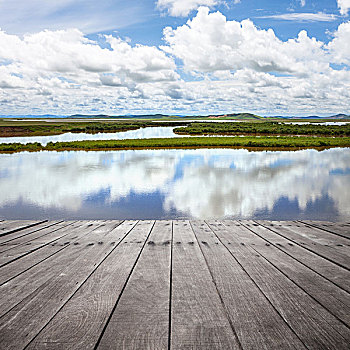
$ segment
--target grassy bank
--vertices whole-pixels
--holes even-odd
[[[174,132],[178,134],[191,135],[272,135],[302,135],[325,136],[330,136],[339,137],[350,136],[350,124],[337,126],[338,125],[317,125],[311,124],[299,125],[287,124],[275,122],[263,122],[259,123],[243,122],[241,123],[193,123],[185,127],[175,128]]]
[[[187,125],[187,123],[169,123],[164,122],[160,123],[156,123],[151,121],[106,121],[97,122],[89,121],[73,121],[75,120],[67,121],[68,120],[50,122],[37,120],[31,121],[15,121],[2,119],[0,122],[0,137],[27,136],[41,136],[58,135],[69,132],[74,133],[105,133],[120,132],[139,129],[139,128],[161,126],[168,126]]]
[[[0,153],[9,153],[27,151],[53,151],[76,150],[111,150],[134,149],[160,149],[177,148],[181,149],[192,148],[247,148],[267,150],[270,149],[294,149],[309,148],[324,149],[334,147],[350,147],[350,137],[337,138],[316,137],[213,137],[209,138],[197,137],[191,138],[146,139],[118,140],[84,141],[48,143],[46,147],[38,143],[33,143],[25,145],[17,143],[7,144],[0,144]]]

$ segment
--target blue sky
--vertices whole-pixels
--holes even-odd
[[[248,0],[108,0],[63,0],[59,2],[51,0],[0,0],[0,98],[0,114],[45,114],[98,113],[117,114],[158,112],[192,114],[249,111],[265,115],[274,114],[314,114],[350,113],[349,95],[350,31],[349,16],[350,0],[291,0],[287,1],[269,0],[256,1]]]

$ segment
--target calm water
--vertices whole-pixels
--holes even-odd
[[[0,137],[0,143],[20,143],[25,144],[29,143],[38,142],[45,146],[49,142],[67,142],[72,141],[95,140],[111,140],[134,139],[162,138],[167,138],[182,137],[173,132],[174,127],[148,127],[136,130],[132,130],[124,132],[110,133],[99,133],[95,134],[79,133],[67,133],[59,135],[41,136],[17,137]]]
[[[294,152],[249,152],[245,150],[214,149],[210,150],[148,150],[105,152],[61,152],[20,153],[11,155],[0,155],[0,217],[10,219],[56,218],[73,219],[123,219],[208,218],[303,219],[338,220],[350,220],[350,149],[334,149],[321,152],[306,150]]]

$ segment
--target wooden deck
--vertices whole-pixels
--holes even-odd
[[[252,349],[350,349],[350,223],[241,221],[0,221],[0,349]]]

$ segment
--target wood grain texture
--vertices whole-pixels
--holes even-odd
[[[170,285],[171,250],[172,234],[172,225],[170,221],[157,221],[145,245],[135,267],[110,319],[97,349],[156,349],[160,350],[168,348],[169,330],[169,307]]]
[[[253,221],[244,221],[244,224],[251,229],[258,235],[265,240],[267,245],[272,244],[279,249],[294,259],[306,266],[344,290],[350,293],[350,272],[347,270],[318,255],[313,252],[303,248],[302,246],[295,244],[293,240],[288,239],[282,236],[276,234],[272,231],[263,226],[257,224]]]
[[[54,249],[66,247],[64,250],[60,250],[60,253],[53,255],[48,259],[7,282],[0,287],[0,317],[2,316],[17,304],[26,298],[30,299],[32,294],[39,293],[42,288],[49,284],[51,280],[64,271],[70,263],[74,262],[86,249],[90,248],[83,239],[84,235],[87,235],[102,224],[98,222],[88,222],[73,224],[78,226],[69,229],[68,235],[32,254],[36,254],[38,252],[42,253],[48,250],[50,252]]]
[[[38,225],[30,229],[25,230],[18,232],[18,235],[7,241],[0,244],[0,254],[6,251],[14,248],[19,245],[28,243],[41,237],[49,234],[61,228],[69,225],[75,221],[58,222],[60,221],[53,221],[51,222],[47,222],[43,224]],[[27,234],[23,234],[23,231],[27,231],[31,231]],[[5,238],[9,236],[5,236],[1,238]]]
[[[262,222],[263,226],[253,221],[137,221],[105,221],[47,222],[23,228],[34,221],[0,221],[0,228],[21,229],[0,237],[0,260],[10,253],[16,258],[0,268],[0,349],[143,349],[306,349],[348,349],[350,342],[350,319],[349,315],[350,271],[339,263],[350,259],[344,235],[334,234],[327,229],[347,229],[347,223],[326,223],[326,230],[315,227],[323,224],[312,222]]]
[[[301,222],[308,225],[315,227],[335,235],[338,235],[347,239],[350,239],[350,223],[336,223],[332,222],[312,221],[299,221]]]
[[[28,349],[93,349],[95,346],[123,289],[132,269],[134,263],[143,246],[153,224],[153,221],[145,222],[141,222],[135,227],[136,221],[125,221],[109,234],[111,239],[115,242],[113,251],[93,273],[86,282],[77,291],[72,297],[41,331],[29,345]]]
[[[230,324],[225,310],[221,302],[220,297],[213,282],[206,263],[190,225],[188,221],[175,221],[173,227],[173,243],[172,276],[171,321],[171,349],[239,349],[240,345],[234,332]]]
[[[235,232],[240,240],[260,254],[290,279],[324,307],[331,313],[348,326],[350,326],[350,294],[341,289],[334,284],[289,256],[273,245],[266,245],[266,241],[261,238],[254,233],[254,226],[250,227],[244,224],[239,227],[235,226]],[[225,226],[230,226],[236,222],[225,222]]]
[[[4,236],[0,237],[0,246],[2,246],[8,244],[16,244],[15,240],[16,241],[27,236],[29,240],[30,235],[39,231],[43,230],[43,229],[51,227],[59,223],[63,222],[62,220],[60,221],[46,221],[44,222],[28,228],[8,234]]]
[[[115,224],[102,224],[89,234],[87,239],[84,235],[80,240],[89,242],[84,252],[81,253],[78,258],[64,268],[60,274],[51,279],[49,284],[47,284],[37,293],[33,294],[18,304],[7,313],[0,320],[0,331],[2,335],[2,343],[6,349],[15,349],[25,347],[41,330],[79,288],[115,247],[111,243],[114,238],[110,233],[115,228]]]
[[[229,251],[216,237],[204,221],[190,221],[193,229],[209,267],[216,285],[236,333],[243,348],[244,349],[307,349],[293,332],[285,321],[276,311],[243,268],[239,264]]]
[[[275,233],[293,241],[295,243],[313,252],[346,269],[350,271],[350,260],[348,255],[334,248],[329,246],[325,246],[314,241],[293,231],[291,227],[281,224],[277,222],[265,222],[255,221],[258,223],[271,230]]]
[[[25,220],[17,220],[15,221],[7,221],[3,223],[0,223],[0,237],[8,235],[12,233],[14,233],[24,229],[29,228],[41,223],[45,222],[46,220],[37,221]]]
[[[337,235],[335,235],[317,228],[315,227],[310,227],[310,226],[300,222],[293,222],[286,221],[288,222],[284,222],[282,226],[288,226],[289,229],[303,237],[313,241],[310,243],[314,242],[327,247],[331,247],[348,256],[350,256],[350,240]]]
[[[5,251],[1,251],[0,260],[0,267],[1,267],[7,264],[24,256],[44,247],[49,244],[54,242],[62,237],[66,236],[69,232],[69,226],[74,222],[65,224],[63,223],[57,225],[57,229],[52,229],[43,235],[38,233],[33,235],[33,240],[32,240],[14,245],[7,246],[6,248],[2,247]],[[21,241],[23,237],[18,239]],[[64,228],[68,228],[66,231]],[[35,236],[39,235],[39,237]]]
[[[269,300],[274,307],[308,348],[325,349],[348,349],[348,345],[350,340],[350,329],[347,327],[328,311],[324,308],[259,254],[241,240],[237,232],[238,226],[232,226],[227,228],[221,223],[211,221],[210,226],[217,236],[232,253],[240,264],[247,272],[262,292]]]

